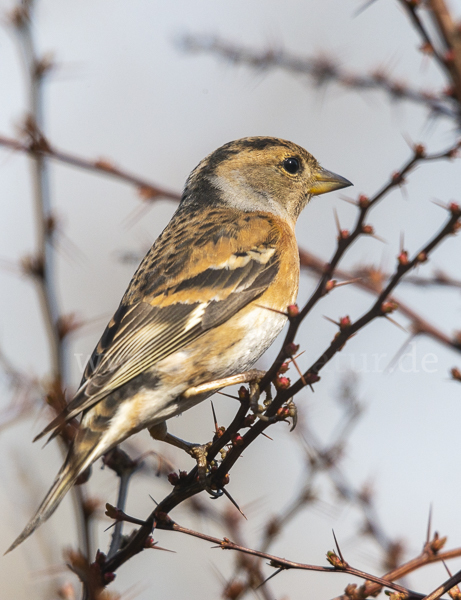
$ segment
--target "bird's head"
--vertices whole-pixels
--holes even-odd
[[[302,210],[312,196],[343,188],[352,185],[348,180],[321,167],[316,159],[303,148],[289,141],[268,137],[249,137],[227,143],[213,152],[202,161],[191,174],[186,185],[183,202],[190,203],[225,204],[246,212],[257,211],[271,212],[294,223]]]

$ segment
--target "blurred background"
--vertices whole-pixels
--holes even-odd
[[[409,144],[422,141],[431,153],[449,148],[456,138],[454,120],[429,115],[426,106],[390,98],[380,91],[360,91],[279,68],[256,68],[209,50],[217,38],[231,47],[325,59],[349,73],[366,74],[380,70],[402,84],[438,92],[445,84],[431,57],[418,50],[422,43],[398,1],[381,0],[360,11],[366,0],[217,2],[210,0],[78,0],[40,0],[35,3],[33,32],[39,56],[48,55],[54,64],[44,86],[44,133],[53,146],[89,160],[105,159],[170,191],[180,192],[189,173],[204,156],[231,139],[259,135],[287,138],[305,147],[326,167],[353,181],[355,188],[313,199],[297,223],[299,245],[327,262],[336,247],[335,209],[342,228],[352,229],[357,209],[342,200],[378,191],[412,154]],[[402,561],[419,553],[425,540],[429,510],[433,509],[433,527],[448,537],[449,548],[461,546],[461,526],[458,513],[460,438],[458,431],[461,386],[450,378],[450,369],[461,361],[454,351],[422,335],[410,340],[408,319],[395,314],[404,331],[380,318],[351,340],[322,373],[314,393],[306,389],[296,397],[301,423],[293,434],[283,422],[271,428],[272,441],[261,438],[249,448],[231,473],[230,490],[249,520],[240,524],[246,545],[258,548],[270,516],[284,513],[305,483],[314,438],[321,448],[336,439],[348,410],[341,402],[346,392],[364,408],[341,450],[338,467],[345,484],[355,490],[372,490],[373,508],[386,539],[363,535],[366,520],[358,502],[342,499],[328,472],[318,474],[311,492],[319,498],[294,514],[268,552],[302,562],[326,565],[325,553],[333,548],[332,527],[349,564],[377,575],[383,574],[389,543],[403,542]],[[8,372],[2,376],[0,458],[0,534],[5,550],[35,510],[63,460],[58,445],[32,445],[32,440],[51,417],[34,386],[49,377],[50,358],[37,292],[30,278],[21,273],[20,261],[37,246],[29,157],[0,147],[0,347],[3,358],[34,382],[30,395],[12,388]],[[144,201],[134,186],[99,173],[92,173],[49,160],[50,199],[58,225],[55,280],[61,314],[72,314],[83,325],[70,335],[65,348],[68,393],[77,387],[85,362],[119,302],[139,260],[168,222],[177,205],[171,200]],[[374,209],[368,219],[384,242],[360,237],[342,263],[344,269],[371,265],[388,273],[394,269],[402,241],[412,256],[443,224],[447,215],[430,200],[460,201],[461,173],[458,161],[424,163]],[[210,543],[159,530],[153,535],[158,544],[175,552],[144,551],[121,568],[110,589],[125,598],[220,597],[239,557],[210,548]],[[69,581],[80,594],[77,582],[64,565],[62,549],[78,545],[72,494],[68,495],[53,518],[16,551],[0,560],[0,571],[5,598],[58,598],[58,590]],[[7,18],[16,3],[0,0],[0,135],[17,138],[28,108],[28,86],[17,41]],[[322,317],[356,319],[370,307],[374,296],[347,285],[328,295],[304,321],[298,340],[304,353],[297,361],[305,370],[324,350],[338,329]],[[402,284],[395,294],[450,337],[461,325],[460,288]],[[269,582],[275,598],[329,598],[340,595],[351,576],[287,571]],[[153,477],[153,468],[133,477],[126,512],[142,519],[171,487],[165,479]],[[214,430],[209,401],[168,423],[170,432],[193,441],[208,442]],[[461,279],[460,240],[451,236],[416,273],[428,278],[439,268],[456,280]],[[87,493],[94,499],[115,504],[117,491],[116,475],[95,465]],[[180,524],[221,537],[228,534],[220,520],[197,516],[184,505],[171,514]],[[190,469],[193,459],[164,447],[142,431],[129,445],[131,455],[154,449],[169,456],[179,468]],[[447,577],[438,563],[414,574],[405,582],[414,589],[428,592]],[[238,406],[231,398],[213,397],[220,426],[229,424]],[[105,550],[110,539],[109,520],[101,516],[94,524],[94,547]],[[317,278],[303,271],[298,301],[302,306],[315,287]],[[203,503],[218,512],[229,510],[225,497],[213,502],[202,494]],[[281,345],[281,337],[259,364],[266,369]],[[454,15],[461,18],[461,2],[450,2]],[[15,410],[26,395],[31,410]]]

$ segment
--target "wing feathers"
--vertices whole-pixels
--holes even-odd
[[[235,235],[224,237],[225,228],[220,229],[221,238],[213,243],[220,258],[212,253],[201,257],[202,268],[199,272],[189,244],[184,246],[183,255],[177,257],[178,262],[186,261],[181,273],[191,273],[190,277],[172,278],[170,287],[166,287],[161,267],[162,259],[166,267],[171,268],[171,256],[166,250],[159,257],[154,269],[152,256],[148,255],[135,275],[129,289],[139,280],[147,265],[151,272],[157,272],[159,284],[157,289],[151,281],[148,295],[141,298],[135,294],[127,293],[100,340],[88,363],[79,390],[64,412],[51,422],[36,439],[63,424],[160,361],[193,341],[210,329],[218,326],[226,321],[242,308],[264,292],[277,275],[279,268],[279,257],[276,248],[278,238],[277,229],[266,218],[264,227],[257,229],[262,236],[258,239],[251,235],[246,216],[241,238]],[[188,259],[192,265],[187,268]],[[242,238],[246,242],[242,248]]]

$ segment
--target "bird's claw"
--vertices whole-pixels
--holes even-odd
[[[294,430],[297,425],[298,421],[298,414],[297,407],[292,398],[291,398],[287,401],[286,405],[288,409],[289,412],[288,417],[291,418],[291,424],[290,433]]]
[[[260,407],[258,403],[260,395],[260,390],[258,382],[255,381],[250,383],[249,387],[250,393],[250,408],[254,414],[258,414],[260,411]]]
[[[214,500],[222,496],[224,493],[222,489],[213,490],[210,486],[207,485],[205,488],[206,492],[210,494],[212,500],[213,499]]]
[[[290,418],[291,420],[291,425],[290,432],[294,430],[296,426],[298,421],[297,412],[297,408],[291,397],[283,406],[279,408],[276,415],[278,421],[282,421],[290,424]]]
[[[207,474],[208,467],[207,456],[208,450],[212,444],[210,441],[209,443],[202,445],[194,445],[189,450],[189,454],[197,461],[198,477],[199,481],[210,495],[214,499],[219,498],[223,494],[222,490],[213,490],[208,483],[209,478]]]
[[[264,402],[265,407],[259,404],[260,392],[259,382],[255,381],[250,383],[250,408],[253,413],[261,420],[267,422],[271,422],[275,421],[274,417],[268,417],[264,415],[265,410],[270,403],[272,399],[270,391],[270,387],[266,394],[266,398]]]

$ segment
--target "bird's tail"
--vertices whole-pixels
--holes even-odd
[[[85,470],[92,462],[92,455],[81,456],[74,456],[70,451],[67,459],[59,472],[54,482],[33,518],[31,519],[22,532],[11,545],[5,553],[9,553],[26,539],[44,522],[52,515],[81,472]]]

